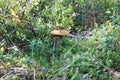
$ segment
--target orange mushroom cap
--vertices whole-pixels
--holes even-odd
[[[64,36],[69,34],[69,31],[68,31],[64,29],[57,29],[59,30],[56,29],[52,31],[51,30],[51,34],[60,36]]]

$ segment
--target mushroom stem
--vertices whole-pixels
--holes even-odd
[[[54,36],[54,38],[53,51],[54,53],[52,57],[53,59],[53,66],[54,64],[55,57],[58,57],[59,59],[60,53],[59,55],[59,50],[62,43],[62,37],[58,36]]]
[[[53,44],[54,52],[57,53],[58,53],[61,45],[62,45],[62,37],[60,36],[54,36],[54,46]]]
[[[57,37],[56,43],[57,41],[56,45],[56,48],[59,48],[62,44],[62,37]]]

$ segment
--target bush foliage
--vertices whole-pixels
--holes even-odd
[[[7,80],[34,80],[38,79],[43,80],[98,80],[119,80],[120,76],[119,72],[120,72],[120,32],[120,7],[119,0],[0,0],[0,66],[0,79]],[[54,36],[50,32],[55,29],[64,29],[69,30],[72,37],[65,36],[61,39],[63,43],[58,44]]]

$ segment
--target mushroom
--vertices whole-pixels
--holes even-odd
[[[67,36],[69,33],[69,31],[64,29],[56,29],[52,31],[51,32],[51,33],[54,37],[54,49],[57,48],[59,48],[62,44],[62,40],[63,36]],[[55,43],[56,43],[56,44],[55,45]]]

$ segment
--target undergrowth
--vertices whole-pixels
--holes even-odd
[[[17,0],[19,1],[13,0],[0,0],[0,58],[0,80],[38,80],[36,79],[45,80],[120,80],[120,58],[119,60],[120,54],[120,17],[119,0],[96,0],[98,1],[93,0],[89,1],[90,0],[81,0],[77,1],[71,0],[52,0],[54,1],[48,0],[27,0],[29,1],[23,0]],[[56,43],[55,37],[50,32],[54,29],[66,29],[70,31],[70,36],[65,36],[61,39],[62,44],[58,45]]]

